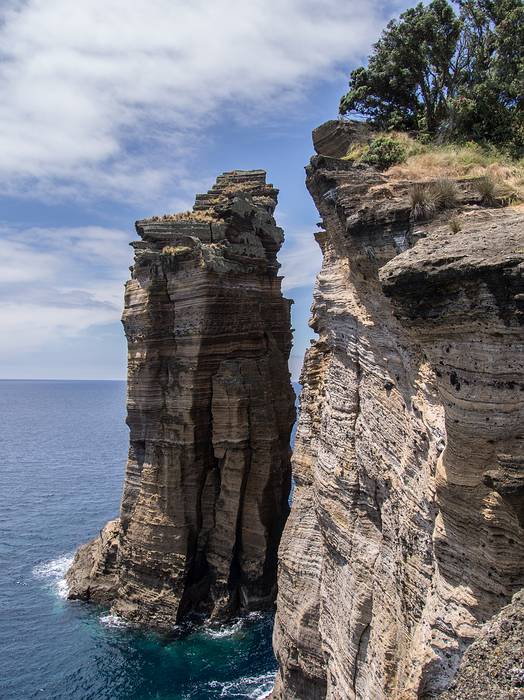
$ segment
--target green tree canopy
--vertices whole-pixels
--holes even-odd
[[[420,3],[389,23],[370,55],[367,67],[359,67],[351,73],[348,93],[341,99],[340,112],[344,114],[355,112],[367,116],[381,129],[419,130],[452,138],[465,138],[511,146],[516,153],[524,154],[524,0],[455,0],[455,8],[446,0],[433,0],[427,5]]]

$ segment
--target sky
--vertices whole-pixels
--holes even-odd
[[[275,216],[287,236],[280,255],[285,295],[293,299],[294,346],[290,366],[297,380],[304,352],[314,334],[308,327],[314,279],[322,260],[313,236],[319,218],[304,184],[304,168],[312,154],[311,130],[322,122],[337,116],[339,98],[346,90],[349,70],[362,63],[387,20],[412,3],[390,0],[135,0],[0,0],[0,253],[3,263],[0,278],[0,377],[30,379],[124,379],[126,375],[126,344],[120,320],[123,303],[123,287],[132,259],[129,242],[135,238],[134,221],[143,217],[190,209],[196,193],[206,191],[223,170],[262,168],[281,193]]]

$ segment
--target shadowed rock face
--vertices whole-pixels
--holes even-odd
[[[200,611],[212,616],[228,616],[241,609],[263,608],[274,602],[277,548],[287,515],[290,484],[290,433],[294,420],[294,397],[287,365],[291,345],[290,302],[282,297],[276,256],[284,237],[273,218],[278,191],[266,183],[264,171],[233,172],[222,174],[208,194],[198,195],[192,213],[146,219],[135,224],[142,241],[134,243],[135,257],[131,280],[127,281],[123,321],[128,343],[128,419],[130,443],[120,518],[106,526],[98,538],[79,549],[67,578],[71,597],[111,603],[113,611],[125,618],[167,628],[189,611]]]
[[[317,279],[311,324],[320,336],[307,353],[301,380],[304,386],[292,465],[297,486],[280,548],[279,583],[274,645],[280,669],[273,697],[284,700],[405,700],[436,696],[450,684],[464,652],[486,622],[501,609],[524,584],[523,473],[524,377],[523,299],[524,209],[483,210],[470,180],[456,182],[463,230],[452,234],[445,211],[430,222],[413,222],[409,194],[411,182],[392,181],[373,169],[337,159],[355,138],[364,138],[361,129],[331,121],[313,134],[318,154],[307,169],[307,185],[323,220],[316,238],[323,252],[323,267]]]

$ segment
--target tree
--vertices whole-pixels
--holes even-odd
[[[351,73],[348,93],[341,99],[340,110],[342,114],[357,112],[368,117],[380,128],[424,131],[450,138],[465,138],[510,146],[516,155],[524,152],[524,0],[454,0],[457,12],[447,0],[433,0],[426,7],[421,3],[403,13],[398,20],[391,21],[374,47],[366,67],[359,67]]]
[[[510,147],[515,155],[524,155],[524,3],[520,0],[458,0],[462,27],[460,44],[465,61],[465,65],[461,75],[461,86],[456,98],[450,105],[450,119],[453,134]]]
[[[448,110],[448,101],[456,92],[456,81],[452,61],[460,34],[461,24],[447,0],[433,0],[427,7],[421,3],[403,13],[398,20],[392,20],[374,47],[367,67],[360,67],[353,71],[350,78],[349,92],[341,99],[340,113],[357,112],[370,117],[381,128],[421,129],[434,132]]]

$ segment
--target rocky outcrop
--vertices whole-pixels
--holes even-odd
[[[242,609],[258,609],[272,604],[275,594],[277,548],[288,511],[290,480],[290,433],[294,420],[294,397],[287,365],[291,345],[290,302],[282,297],[276,256],[284,237],[273,217],[278,192],[266,182],[264,171],[234,171],[220,176],[208,194],[198,195],[192,212],[143,220],[135,225],[141,241],[133,243],[135,258],[131,279],[126,285],[123,321],[128,343],[128,418],[130,445],[120,516],[101,531],[100,536],[80,549],[67,576],[70,597],[109,603],[114,612],[130,620],[167,628],[194,610],[212,616],[228,616]]]
[[[524,627],[524,591],[516,594],[511,603],[482,627],[477,638],[466,651],[457,673],[449,690],[440,695],[438,700],[524,700],[524,657],[523,653]]]
[[[472,180],[456,181],[458,227],[449,227],[450,212],[443,211],[431,221],[415,221],[410,207],[411,182],[396,181],[372,169],[338,158],[362,132],[332,121],[313,135],[318,152],[307,169],[307,185],[323,220],[316,238],[323,252],[323,266],[316,283],[311,324],[319,336],[307,354],[301,380],[303,387],[293,462],[296,491],[280,549],[279,590],[273,643],[280,668],[273,697],[284,700],[403,700],[436,696],[449,686],[465,650],[486,622],[524,585],[523,475],[524,376],[523,317],[524,210],[482,208]]]

